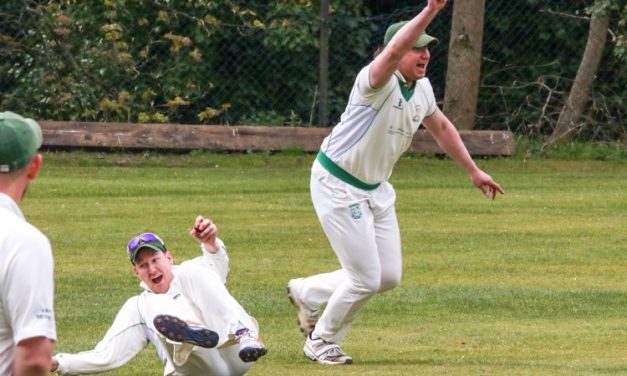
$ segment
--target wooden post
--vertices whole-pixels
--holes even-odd
[[[321,0],[320,21],[320,51],[318,97],[318,127],[327,127],[329,122],[328,117],[328,85],[329,49],[329,0]]]

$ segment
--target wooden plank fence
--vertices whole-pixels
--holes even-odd
[[[57,148],[120,149],[139,150],[144,149],[183,150],[203,150],[233,152],[258,151],[277,151],[289,149],[296,149],[311,152],[317,151],[323,139],[330,132],[329,128],[243,126],[157,124],[38,121],[42,128],[44,139],[44,146]],[[515,150],[515,141],[511,132],[503,131],[460,131],[460,134],[471,155],[494,156],[511,156]],[[441,154],[443,152],[427,131],[421,130],[416,133],[409,151]]]

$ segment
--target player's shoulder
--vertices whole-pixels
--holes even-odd
[[[220,279],[214,268],[210,267],[202,257],[198,257],[181,263],[177,268],[172,270],[175,276],[175,282],[183,289],[198,285],[199,284],[209,280]]]
[[[146,291],[145,291],[141,293],[130,297],[124,302],[120,308],[120,311],[135,311],[139,310],[140,306],[142,303],[142,299],[140,299],[143,295],[148,294],[153,294],[153,293]]]
[[[358,78],[365,75],[369,75],[370,70],[372,63],[372,61],[370,64],[363,66],[360,70],[357,75],[357,79]]]
[[[6,242],[18,244],[23,248],[50,249],[50,243],[48,237],[36,227],[25,220],[5,210],[0,210],[0,222],[2,230],[0,235]]]
[[[371,63],[362,68],[358,74],[350,96],[350,102],[354,104],[357,103],[370,103],[377,100],[377,98],[384,98],[399,85],[395,74],[392,74],[384,84],[376,88],[372,86],[370,73],[372,66],[372,61]]]
[[[178,276],[181,275],[185,275],[199,273],[203,273],[202,257],[200,256],[195,258],[184,261],[178,265],[173,269],[173,273]]]
[[[431,91],[433,90],[430,81],[427,77],[424,77],[416,81],[417,84],[424,89],[427,89]]]
[[[425,98],[430,102],[435,103],[435,95],[429,79],[426,77],[423,78],[416,81],[416,87],[417,91],[422,93],[424,98]]]

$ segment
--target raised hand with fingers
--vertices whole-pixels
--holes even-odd
[[[200,215],[195,219],[193,228],[190,230],[190,234],[202,243],[212,250],[217,249],[217,245],[216,240],[218,232],[217,227],[211,220]]]

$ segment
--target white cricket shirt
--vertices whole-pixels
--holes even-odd
[[[45,337],[56,341],[56,330],[53,306],[54,295],[53,260],[50,243],[46,236],[25,220],[23,214],[16,203],[7,195],[0,193],[0,375],[8,375],[12,374],[14,347],[22,340],[35,337]]]
[[[321,150],[330,160],[353,177],[366,184],[377,184],[388,180],[392,173],[394,165],[411,144],[412,138],[426,116],[432,115],[437,108],[433,90],[428,79],[423,78],[415,82],[413,91],[408,92],[404,85],[405,80],[400,72],[396,71],[385,85],[377,89],[372,88],[369,81],[370,64],[361,70],[356,79],[347,105],[340,121],[322,143]]]

